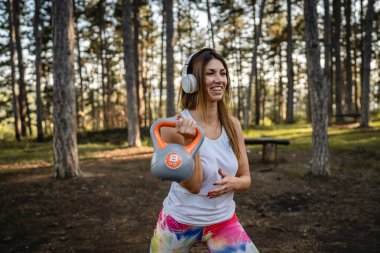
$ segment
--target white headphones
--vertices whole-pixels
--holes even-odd
[[[196,81],[196,77],[192,74],[187,74],[188,66],[192,58],[197,52],[192,54],[186,59],[186,60],[184,65],[182,69],[182,80],[181,82],[183,91],[186,93],[194,93],[198,89]]]

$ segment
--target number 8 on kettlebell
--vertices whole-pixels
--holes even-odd
[[[151,171],[152,175],[160,179],[180,182],[185,181],[191,178],[194,168],[194,156],[199,149],[203,142],[204,138],[203,130],[199,127],[196,128],[196,135],[194,139],[190,144],[183,146],[179,144],[167,143],[160,137],[160,127],[175,127],[177,122],[175,119],[167,118],[162,118],[153,123],[150,129],[150,133],[155,151],[151,161]]]

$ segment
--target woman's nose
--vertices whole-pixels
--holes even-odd
[[[221,75],[217,73],[218,74],[215,74],[214,78],[214,82],[220,82],[222,79]]]

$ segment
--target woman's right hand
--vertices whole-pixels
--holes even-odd
[[[191,119],[184,118],[180,115],[178,115],[177,118],[176,129],[177,133],[181,134],[184,138],[185,142],[185,145],[189,144],[192,140],[193,141],[196,135],[196,129],[197,125],[195,120]]]

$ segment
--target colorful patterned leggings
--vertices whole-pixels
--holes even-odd
[[[177,222],[172,216],[165,214],[163,210],[160,213],[154,234],[151,240],[150,253],[188,253],[194,245],[199,242],[203,242],[206,246],[209,252],[214,253],[230,253],[237,252],[241,253],[245,252],[252,253],[258,253],[258,251],[253,243],[239,222],[235,214],[228,220],[223,222],[208,226],[201,227],[182,224]]]

